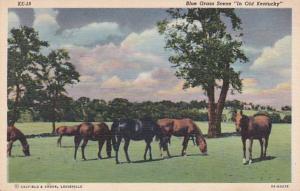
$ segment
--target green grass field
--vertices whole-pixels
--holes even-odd
[[[116,166],[114,158],[110,159],[96,160],[98,150],[97,143],[91,140],[86,148],[86,157],[91,160],[81,161],[81,151],[78,152],[77,161],[72,160],[74,151],[72,137],[63,137],[62,144],[66,147],[60,148],[56,147],[57,137],[41,138],[36,138],[28,139],[30,145],[32,157],[24,157],[21,148],[20,143],[16,142],[12,151],[13,156],[9,158],[8,175],[8,182],[43,182],[45,183],[54,182],[159,182],[226,182],[230,183],[237,182],[291,182],[291,124],[273,124],[273,128],[271,133],[268,151],[268,156],[271,156],[272,160],[257,161],[250,165],[242,165],[242,144],[239,136],[230,136],[221,138],[207,139],[208,147],[208,156],[201,156],[197,147],[190,142],[187,150],[188,156],[184,157],[179,156],[181,149],[181,145],[182,139],[173,137],[170,151],[173,158],[162,160],[159,155],[158,143],[154,141],[152,145],[152,150],[154,161],[148,162],[143,161],[143,154],[145,147],[145,143],[141,141],[130,143],[129,154],[133,163],[123,163]],[[50,123],[20,123],[15,126],[19,128],[26,134],[33,134],[51,132],[51,127]],[[258,141],[255,141],[253,147],[253,158],[259,158],[260,149]],[[233,123],[224,123],[222,126],[224,132],[231,132],[235,131]],[[207,132],[207,122],[197,123],[205,135]],[[123,149],[121,147],[120,152],[120,160],[124,162],[126,161]],[[75,123],[59,123],[58,126],[64,124],[70,125]],[[105,148],[102,155],[106,157]]]

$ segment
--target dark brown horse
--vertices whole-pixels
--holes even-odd
[[[241,132],[241,138],[243,145],[243,162],[245,165],[248,161],[246,159],[246,140],[248,139],[250,140],[250,144],[248,149],[249,153],[249,164],[253,163],[252,162],[252,147],[253,141],[254,139],[258,139],[260,143],[261,149],[261,153],[260,158],[262,159],[266,157],[266,154],[268,145],[269,135],[270,135],[272,126],[270,118],[267,115],[261,114],[254,115],[253,117],[249,117],[245,115],[243,115],[242,111],[238,112],[235,112],[235,120],[236,130],[237,132]]]
[[[25,136],[20,130],[13,126],[8,126],[7,131],[7,141],[8,143],[7,148],[7,152],[8,156],[11,156],[11,152],[13,144],[16,140],[18,140],[20,141],[23,148],[23,152],[25,155],[26,156],[30,156],[29,145]]]
[[[84,150],[89,140],[96,141],[98,141],[98,149],[99,147],[98,155],[98,159],[102,159],[101,152],[103,145],[106,140],[106,149],[107,155],[110,159],[111,155],[111,149],[112,151],[111,144],[111,131],[110,131],[108,126],[104,123],[100,123],[95,125],[91,123],[86,122],[79,125],[77,129],[78,131],[76,134],[74,138],[75,148],[74,159],[76,160],[77,151],[81,141],[83,138],[83,142],[81,146],[82,153],[82,157],[85,161],[86,160],[84,152]]]
[[[56,129],[56,134],[60,136],[59,137],[57,141],[57,146],[61,147],[61,141],[63,136],[75,136],[78,131],[78,127],[80,126],[76,125],[74,126],[61,126]]]
[[[162,136],[160,143],[160,151],[163,146],[163,150],[167,151],[168,156],[170,157],[170,153],[169,152],[167,143],[170,142],[170,139],[172,135],[173,135],[177,137],[184,137],[183,144],[182,142],[183,147],[181,152],[182,156],[186,155],[186,150],[188,143],[189,140],[191,136],[195,136],[196,140],[196,144],[198,145],[201,152],[205,154],[206,154],[207,150],[207,144],[205,139],[201,131],[194,122],[190,119],[173,119],[166,118],[158,120],[158,124],[160,128],[163,135]],[[162,151],[161,154],[162,156]]]

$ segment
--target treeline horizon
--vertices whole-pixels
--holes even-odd
[[[208,104],[206,100],[199,100],[201,101],[194,100],[187,102],[183,101],[175,102],[169,100],[157,101],[129,102],[129,100],[122,98],[118,98],[108,101],[100,99],[91,99],[87,97],[81,97],[75,100],[70,97],[65,96],[59,101],[60,109],[56,111],[57,113],[57,121],[60,122],[66,121],[71,122],[81,122],[86,121],[93,122],[100,121],[111,122],[117,119],[132,118],[142,119],[143,118],[150,118],[155,120],[163,118],[190,118],[196,121],[208,121],[208,114],[207,110]],[[285,111],[291,111],[291,106],[288,105],[282,106],[280,110],[277,110],[273,107],[269,105],[263,105],[244,102],[237,100],[229,100],[225,102],[225,109],[229,110],[230,115],[222,114],[222,121],[227,122],[232,121],[232,112],[238,110],[253,110],[259,112],[267,113],[275,123],[291,123],[291,116],[289,113],[281,117],[280,112]],[[29,109],[21,113],[20,119],[17,122],[51,122],[52,119],[49,114],[49,110],[46,108],[41,108],[37,110]],[[13,103],[8,102],[9,105]]]

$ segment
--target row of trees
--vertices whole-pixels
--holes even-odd
[[[61,121],[72,121],[76,122],[87,121],[111,121],[122,118],[151,118],[156,120],[162,118],[190,118],[196,121],[208,121],[207,104],[205,100],[199,101],[184,102],[182,101],[178,102],[164,101],[155,102],[147,101],[139,103],[135,102],[131,102],[126,99],[120,98],[116,98],[111,101],[106,102],[105,100],[93,99],[92,100],[86,97],[82,97],[74,101],[72,98],[64,97],[59,104],[61,109],[57,113],[56,120]],[[52,121],[52,117],[49,114],[49,110],[41,110],[39,111],[27,111],[21,115],[21,120],[30,121]],[[282,122],[289,123],[291,119],[289,114],[281,118],[279,112],[268,111],[271,118],[274,123],[280,123]],[[231,116],[222,115],[222,121],[231,121]],[[233,111],[240,108],[232,108],[231,111]]]
[[[8,121],[9,125],[13,125],[20,117],[20,113],[27,110],[38,111],[41,113],[47,113],[53,124],[53,132],[55,128],[55,122],[60,108],[60,104],[66,99],[70,99],[66,95],[65,86],[79,82],[79,73],[76,71],[74,66],[69,62],[70,58],[67,51],[63,49],[52,50],[49,54],[44,54],[42,53],[49,44],[48,42],[40,40],[37,32],[32,28],[23,26],[17,29],[15,28],[11,29],[8,40],[8,74],[7,78],[8,114]]]

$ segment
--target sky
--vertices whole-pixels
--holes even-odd
[[[46,53],[52,49],[63,48],[69,51],[72,62],[81,76],[79,83],[67,88],[69,96],[76,99],[82,96],[93,98],[108,100],[119,97],[138,102],[149,100],[156,101],[162,100],[183,101],[199,100],[206,99],[205,92],[199,87],[182,90],[183,81],[174,77],[175,70],[168,60],[170,53],[164,49],[165,42],[163,36],[158,34],[156,26],[157,22],[167,17],[166,9],[9,9],[8,22],[9,29],[23,25],[33,27],[39,34],[40,39],[48,41],[51,46],[46,50],[42,50]],[[241,71],[243,80],[243,94],[228,95],[228,99],[236,99],[257,104],[271,105],[278,108],[284,105],[291,105],[291,9],[236,9],[237,15],[241,18],[244,35],[242,39],[244,43],[243,48],[250,62],[244,64],[236,63],[234,67],[236,71]]]

